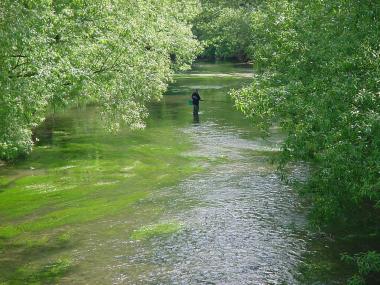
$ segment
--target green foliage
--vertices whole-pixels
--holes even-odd
[[[147,115],[146,104],[153,100],[159,100],[172,76],[173,70],[187,68],[200,50],[200,46],[192,34],[190,22],[199,9],[198,0],[163,0],[157,1],[149,0],[85,1],[75,0],[63,1],[31,0],[19,1],[5,0],[0,2],[0,105],[0,159],[11,159],[22,153],[28,153],[32,146],[31,131],[43,121],[49,106],[62,107],[74,104],[90,102],[97,102],[105,118],[105,122],[110,129],[117,130],[124,124],[136,129],[144,126],[144,119]]]
[[[319,226],[348,231],[358,231],[365,235],[375,234],[379,237],[380,229],[379,211],[380,199],[380,184],[379,179],[380,165],[380,60],[379,32],[380,28],[380,3],[376,1],[305,1],[270,0],[258,3],[256,9],[250,13],[252,41],[248,49],[249,58],[254,62],[257,73],[251,86],[232,92],[237,108],[243,112],[265,131],[275,122],[279,123],[288,134],[283,146],[282,165],[294,160],[309,161],[313,166],[306,192],[313,197],[312,221]],[[378,250],[378,246],[366,245],[368,250]]]
[[[237,1],[215,0],[202,0],[202,12],[198,17],[194,19],[194,32],[202,42],[205,48],[203,57],[210,59],[225,59],[232,58],[242,60],[247,60],[247,49],[251,41],[251,33],[249,15],[253,8],[256,1]]]
[[[314,213],[320,221],[335,221],[339,219],[346,222],[352,211],[352,207],[364,207],[377,211],[376,206],[380,200],[379,182],[380,156],[380,99],[378,86],[380,71],[378,38],[379,22],[379,4],[349,1],[342,3],[331,2],[287,1],[269,1],[252,15],[252,28],[259,44],[251,46],[251,56],[255,61],[259,71],[252,86],[232,93],[238,108],[265,128],[269,127],[274,121],[279,121],[289,135],[284,146],[284,160],[300,159],[314,162],[317,166],[310,184],[310,191],[321,194]]]
[[[367,277],[372,273],[376,272],[380,272],[380,254],[374,251],[370,251],[365,253],[361,253],[354,256],[344,255],[342,256],[342,260],[356,265],[358,273],[351,278],[348,283],[350,285],[358,285],[365,284],[366,277]]]

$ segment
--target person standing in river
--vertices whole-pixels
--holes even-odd
[[[202,101],[201,97],[200,97],[198,89],[195,89],[195,90],[192,94],[193,113],[194,116],[197,116],[199,111],[199,101]]]

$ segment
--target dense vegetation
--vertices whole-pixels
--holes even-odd
[[[76,0],[2,0],[0,7],[0,159],[13,159],[32,150],[32,130],[43,121],[49,111],[74,104],[95,102],[101,110],[108,128],[116,130],[124,124],[134,128],[143,126],[147,102],[159,99],[175,70],[186,68],[202,49],[192,33],[191,24],[195,25],[193,30],[205,47],[204,58],[251,60],[254,64],[256,75],[250,86],[231,92],[237,107],[265,132],[274,123],[280,124],[287,134],[281,158],[281,166],[293,161],[307,161],[312,166],[309,180],[302,192],[313,200],[312,220],[315,226],[334,233],[337,239],[348,240],[357,246],[342,259],[357,264],[357,274],[350,280],[351,284],[375,283],[380,281],[380,126],[380,2],[369,0],[322,1],[292,0],[252,0],[248,1],[202,0],[203,9],[197,0],[96,0],[92,1]]]
[[[205,49],[201,57],[208,59],[223,59],[248,60],[248,51],[249,47],[252,43],[250,20],[250,15],[254,8],[255,0],[237,0],[233,1],[223,0],[209,0],[207,1],[202,1],[202,12],[194,20],[194,32],[199,40],[203,43]]]
[[[12,159],[31,150],[32,144],[32,130],[43,121],[49,110],[83,102],[97,102],[106,118],[105,122],[110,129],[118,129],[122,123],[132,127],[141,127],[146,113],[145,103],[160,98],[175,69],[184,68],[195,58],[200,49],[199,43],[195,40],[191,31],[190,21],[195,17],[200,9],[198,1],[146,0],[104,0],[87,1],[81,0],[22,0],[18,1],[2,0],[0,6],[0,159]]]
[[[308,161],[312,166],[310,179],[302,191],[312,197],[314,206],[311,215],[314,224],[336,234],[336,239],[349,240],[356,244],[356,252],[350,252],[351,256],[342,258],[357,263],[359,273],[350,280],[351,284],[375,283],[379,281],[380,261],[379,247],[380,243],[380,48],[380,1],[340,1],[272,0],[268,1],[257,1],[251,5],[232,7],[225,3],[211,22],[197,25],[221,31],[216,38],[200,29],[196,32],[207,39],[208,51],[215,51],[217,57],[246,54],[247,58],[253,61],[257,73],[251,86],[232,92],[237,107],[265,131],[275,122],[280,123],[287,135],[282,154],[282,166],[292,161]],[[211,12],[224,1],[204,1]]]

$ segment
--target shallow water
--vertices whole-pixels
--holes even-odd
[[[250,66],[227,64],[200,64],[195,65],[191,71],[177,76],[176,82],[171,85],[162,102],[152,105],[147,130],[134,132],[125,130],[119,135],[110,135],[102,130],[101,120],[93,108],[66,111],[51,117],[38,132],[41,142],[31,157],[24,161],[0,170],[1,197],[0,208],[0,283],[11,284],[40,282],[66,284],[297,284],[298,266],[306,249],[307,238],[305,212],[295,192],[281,181],[270,159],[278,151],[282,136],[278,129],[273,128],[270,138],[262,139],[256,129],[236,110],[227,94],[228,90],[248,83],[253,74]],[[202,99],[199,118],[193,118],[191,107],[186,104],[193,88],[199,88]],[[295,172],[304,173],[302,167]]]

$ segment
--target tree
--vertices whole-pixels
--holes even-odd
[[[43,121],[50,107],[64,107],[79,102],[95,102],[101,110],[108,127],[113,130],[118,130],[122,124],[136,129],[144,126],[143,119],[147,116],[146,103],[155,100],[159,100],[171,79],[174,70],[186,68],[200,51],[200,46],[191,31],[191,21],[199,9],[198,0],[162,0],[158,1],[150,0],[96,0],[92,1],[78,0],[27,0],[19,1],[5,0],[0,3],[0,43],[2,47],[0,51],[0,159],[11,159],[30,151],[33,144],[31,137],[32,130]]]
[[[250,19],[250,15],[254,9],[256,1],[238,1],[216,0],[202,0],[202,12],[194,21],[194,32],[205,47],[203,57],[210,59],[236,59],[244,61],[248,59],[247,52],[252,40],[251,36]]]
[[[282,153],[282,164],[296,160],[308,161],[313,165],[312,172],[305,193],[312,195],[314,203],[312,214],[313,222],[318,225],[336,231],[338,227],[347,234],[360,233],[360,238],[372,236],[380,237],[380,150],[380,98],[379,94],[380,60],[379,32],[380,28],[380,3],[376,1],[305,1],[271,0],[260,3],[251,15],[252,36],[254,40],[249,48],[249,56],[253,61],[257,73],[251,86],[232,93],[237,107],[265,130],[274,122],[280,123],[287,134]],[[360,246],[378,259],[372,250],[379,250],[378,245],[368,243]]]

